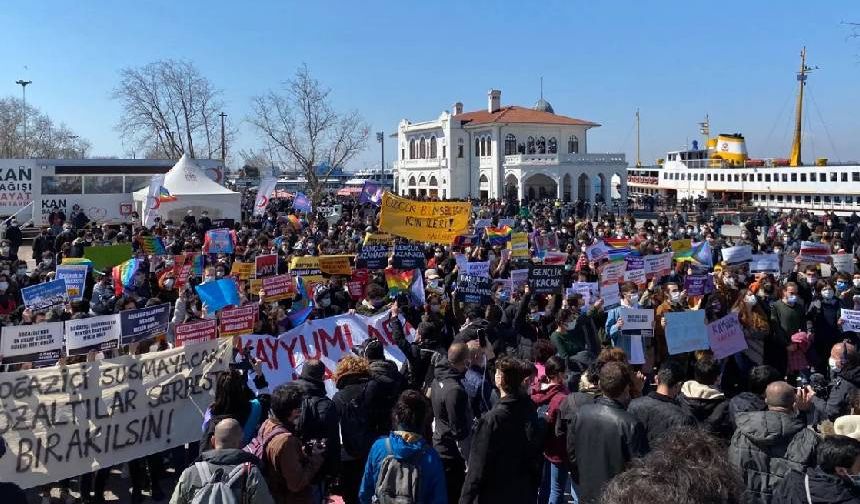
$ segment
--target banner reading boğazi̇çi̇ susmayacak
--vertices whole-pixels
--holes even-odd
[[[405,357],[394,341],[391,328],[390,310],[371,316],[347,314],[320,319],[309,320],[297,327],[277,336],[249,334],[241,336],[243,348],[251,349],[250,355],[261,362],[263,373],[271,388],[291,381],[299,377],[302,364],[309,359],[319,359],[325,366],[325,384],[329,397],[333,396],[336,391],[332,376],[340,359],[352,353],[352,349],[361,346],[369,339],[376,338],[382,342],[385,356],[400,368],[405,363]],[[407,341],[414,341],[415,330],[401,317]]]
[[[175,349],[61,367],[54,367],[0,374],[0,434],[7,446],[7,451],[0,461],[0,481],[14,482],[23,488],[31,488],[112,466],[199,440],[204,412],[214,399],[216,374],[227,369],[231,353],[230,339],[219,339]]]

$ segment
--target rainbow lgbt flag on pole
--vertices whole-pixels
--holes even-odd
[[[405,292],[409,290],[413,280],[414,270],[397,270],[393,269],[385,269],[385,276],[390,295],[394,296],[401,292]]]
[[[144,252],[148,255],[165,255],[166,251],[162,239],[157,236],[148,236],[139,236],[139,243]]]
[[[132,258],[114,267],[112,271],[115,292],[117,296],[122,295],[123,287],[132,285],[134,275],[138,270],[140,266],[140,259]]]
[[[512,231],[511,226],[505,225],[499,228],[491,227],[485,228],[485,234],[488,240],[489,244],[495,246],[495,245],[504,246],[511,239]]]

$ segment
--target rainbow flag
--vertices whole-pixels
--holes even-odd
[[[147,255],[166,255],[166,250],[160,236],[139,236],[139,243],[141,247]]]
[[[625,238],[604,238],[603,241],[605,245],[614,250],[629,249],[629,239]]]
[[[159,193],[156,200],[160,203],[171,202],[178,200],[176,197],[171,195],[169,191],[163,185],[159,189]]]
[[[491,227],[485,227],[485,234],[490,245],[503,245],[511,240],[512,230],[509,225],[505,225],[499,228]]]
[[[313,300],[308,296],[302,277],[298,277],[296,288],[298,296],[297,300],[293,302],[290,310],[287,314],[287,316],[294,328],[304,323],[313,310]]]
[[[397,270],[392,268],[390,269],[386,269],[384,273],[389,290],[389,294],[393,296],[401,292],[408,291],[412,283],[414,274],[414,270]]]
[[[140,259],[132,258],[114,267],[112,271],[112,275],[113,279],[115,292],[118,296],[122,295],[124,285],[125,286],[131,286],[134,275],[140,267]]]
[[[295,230],[301,230],[303,226],[300,220],[296,215],[290,214],[287,217],[287,218],[291,225]]]

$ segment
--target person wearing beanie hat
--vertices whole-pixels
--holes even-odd
[[[339,418],[337,410],[333,402],[327,395],[325,380],[326,369],[324,364],[320,361],[315,359],[308,359],[302,364],[299,378],[292,382],[301,389],[304,398],[299,417],[296,423],[296,431],[303,442],[322,439],[326,441],[324,457],[324,462],[313,483],[322,492],[327,478],[335,476],[340,462],[340,447]]]

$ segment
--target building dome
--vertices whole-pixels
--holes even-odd
[[[536,103],[533,108],[534,110],[539,111],[546,112],[554,114],[554,110],[550,103],[541,97]]]

